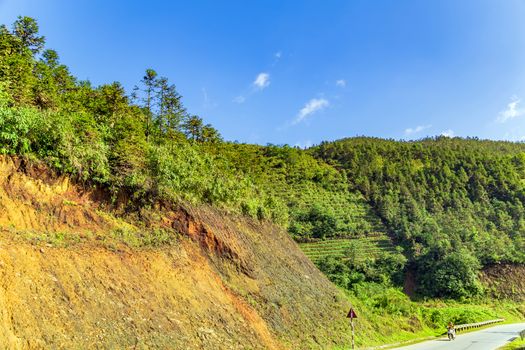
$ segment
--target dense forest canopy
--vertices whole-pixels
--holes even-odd
[[[186,110],[175,85],[152,69],[147,69],[135,88],[129,94],[119,82],[93,87],[89,81],[78,81],[60,61],[57,51],[45,48],[45,38],[39,34],[37,21],[28,17],[21,17],[10,27],[0,25],[0,154],[18,156],[40,161],[88,186],[102,187],[116,198],[124,192],[129,199],[128,210],[162,201],[203,203],[236,213],[274,222],[286,228],[296,240],[308,240],[363,236],[379,231],[387,232],[402,249],[404,255],[389,256],[364,264],[353,261],[322,261],[319,266],[335,281],[347,288],[362,282],[402,283],[399,271],[415,271],[422,295],[466,297],[482,293],[476,274],[483,265],[501,262],[525,262],[525,146],[518,143],[485,141],[443,137],[412,142],[400,142],[369,138],[355,138],[325,143],[307,150],[286,146],[241,144],[223,141],[217,130]]]
[[[525,144],[440,137],[413,142],[400,142],[368,138],[355,138],[322,144],[308,151],[333,165],[345,173],[352,190],[362,193],[388,228],[397,243],[404,247],[412,268],[416,270],[422,290],[433,295],[454,294],[468,295],[479,292],[474,273],[482,265],[504,262],[525,262],[525,256],[525,152]]]

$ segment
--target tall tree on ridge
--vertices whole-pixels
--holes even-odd
[[[13,25],[13,35],[19,39],[20,39],[22,45],[21,49],[26,48],[30,50],[34,54],[35,54],[41,51],[45,44],[45,40],[44,36],[38,35],[39,27],[35,19],[25,16],[19,16],[17,20]]]
[[[158,93],[159,97],[159,110],[158,121],[160,130],[165,133],[169,130],[174,131],[180,131],[180,125],[186,114],[186,111],[182,104],[182,96],[177,91],[175,85],[169,85],[167,78],[162,78],[158,80],[159,89]]]
[[[147,69],[143,78],[141,82],[144,84],[145,88],[144,92],[146,94],[143,101],[144,102],[144,106],[146,110],[146,119],[145,123],[146,127],[146,137],[148,140],[151,133],[151,123],[154,115],[153,108],[153,99],[155,94],[155,90],[157,86],[157,75],[158,75],[156,71],[152,69]]]

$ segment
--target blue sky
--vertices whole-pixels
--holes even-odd
[[[259,1],[193,1],[0,0],[0,23],[11,24],[19,14],[36,17],[47,40],[47,47],[57,50],[74,75],[97,84],[121,81],[129,90],[139,81],[146,68],[152,68],[175,83],[188,109],[218,128],[226,139],[260,144],[273,143],[306,146],[323,141],[358,135],[411,139],[442,134],[496,139],[525,140],[525,0],[405,0]]]

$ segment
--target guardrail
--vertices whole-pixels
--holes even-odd
[[[467,330],[469,329],[482,327],[490,324],[502,322],[505,320],[503,319],[497,319],[493,320],[490,320],[476,323],[466,324],[455,325],[456,332]],[[525,329],[524,331],[521,333],[525,333]]]

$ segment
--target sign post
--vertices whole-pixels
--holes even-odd
[[[351,338],[352,349],[355,349],[355,344],[354,340],[355,334],[354,322],[354,318],[357,318],[357,316],[353,308],[351,307],[347,316],[347,318],[350,318],[351,326],[352,337]]]

